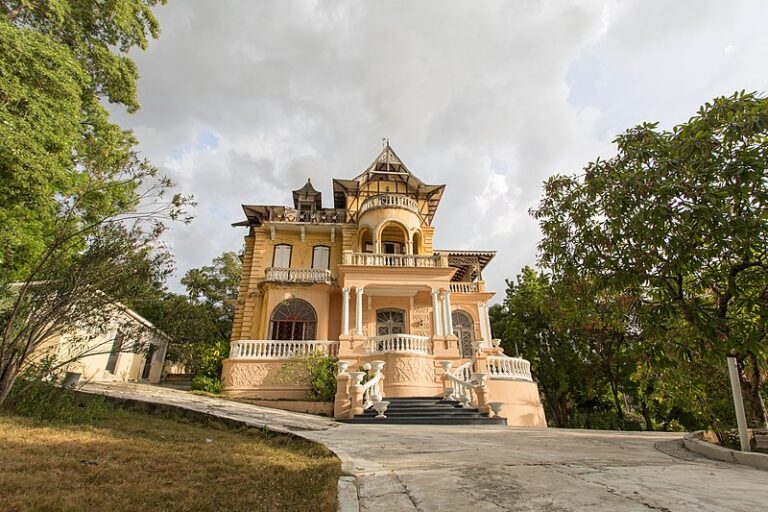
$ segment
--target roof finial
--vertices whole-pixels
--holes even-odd
[[[389,139],[390,138],[385,137],[381,139],[382,141],[382,146],[386,148],[390,146]]]

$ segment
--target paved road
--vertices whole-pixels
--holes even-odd
[[[625,433],[552,429],[546,430],[524,430],[501,427],[468,427],[381,425],[341,425],[326,419],[196,396],[175,390],[135,385],[121,385],[108,388],[90,386],[91,390],[165,403],[211,412],[277,430],[289,431],[326,444],[341,457],[346,472],[356,476],[360,510],[381,512],[392,511],[604,511],[608,512],[653,511],[768,511],[768,472],[747,467],[711,461],[690,453],[681,447],[681,435],[661,433]]]

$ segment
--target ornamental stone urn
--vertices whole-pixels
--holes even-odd
[[[453,363],[454,362],[448,361],[440,361],[440,364],[442,368],[445,373],[449,373],[452,367]]]
[[[378,414],[374,417],[379,418],[387,418],[384,414],[386,411],[390,402],[388,401],[376,401],[372,403],[374,408]]]
[[[479,386],[484,386],[488,377],[487,373],[473,373],[472,378],[476,381]]]
[[[358,385],[362,384],[363,379],[366,374],[365,372],[349,372],[350,377],[352,380],[352,385]]]
[[[503,402],[490,402],[486,405],[488,405],[493,413],[493,417],[499,417],[502,408],[504,404]]]
[[[338,373],[347,373],[350,363],[349,361],[345,361],[339,360],[338,362],[337,360]]]

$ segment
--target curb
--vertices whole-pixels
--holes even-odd
[[[749,466],[758,469],[768,471],[768,454],[749,452],[743,452],[726,448],[704,441],[703,436],[704,431],[700,430],[686,435],[683,439],[683,445],[690,451],[711,459]]]

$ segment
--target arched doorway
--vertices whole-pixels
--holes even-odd
[[[314,310],[310,304],[303,300],[299,299],[291,299],[282,302],[274,309],[270,318],[270,339],[277,340],[314,340],[316,333],[316,326],[317,318]]]
[[[454,335],[458,337],[460,350],[462,357],[471,357],[473,349],[472,345],[475,340],[474,333],[474,327],[472,319],[466,312],[460,310],[456,310],[452,312],[452,317],[454,329]]]

